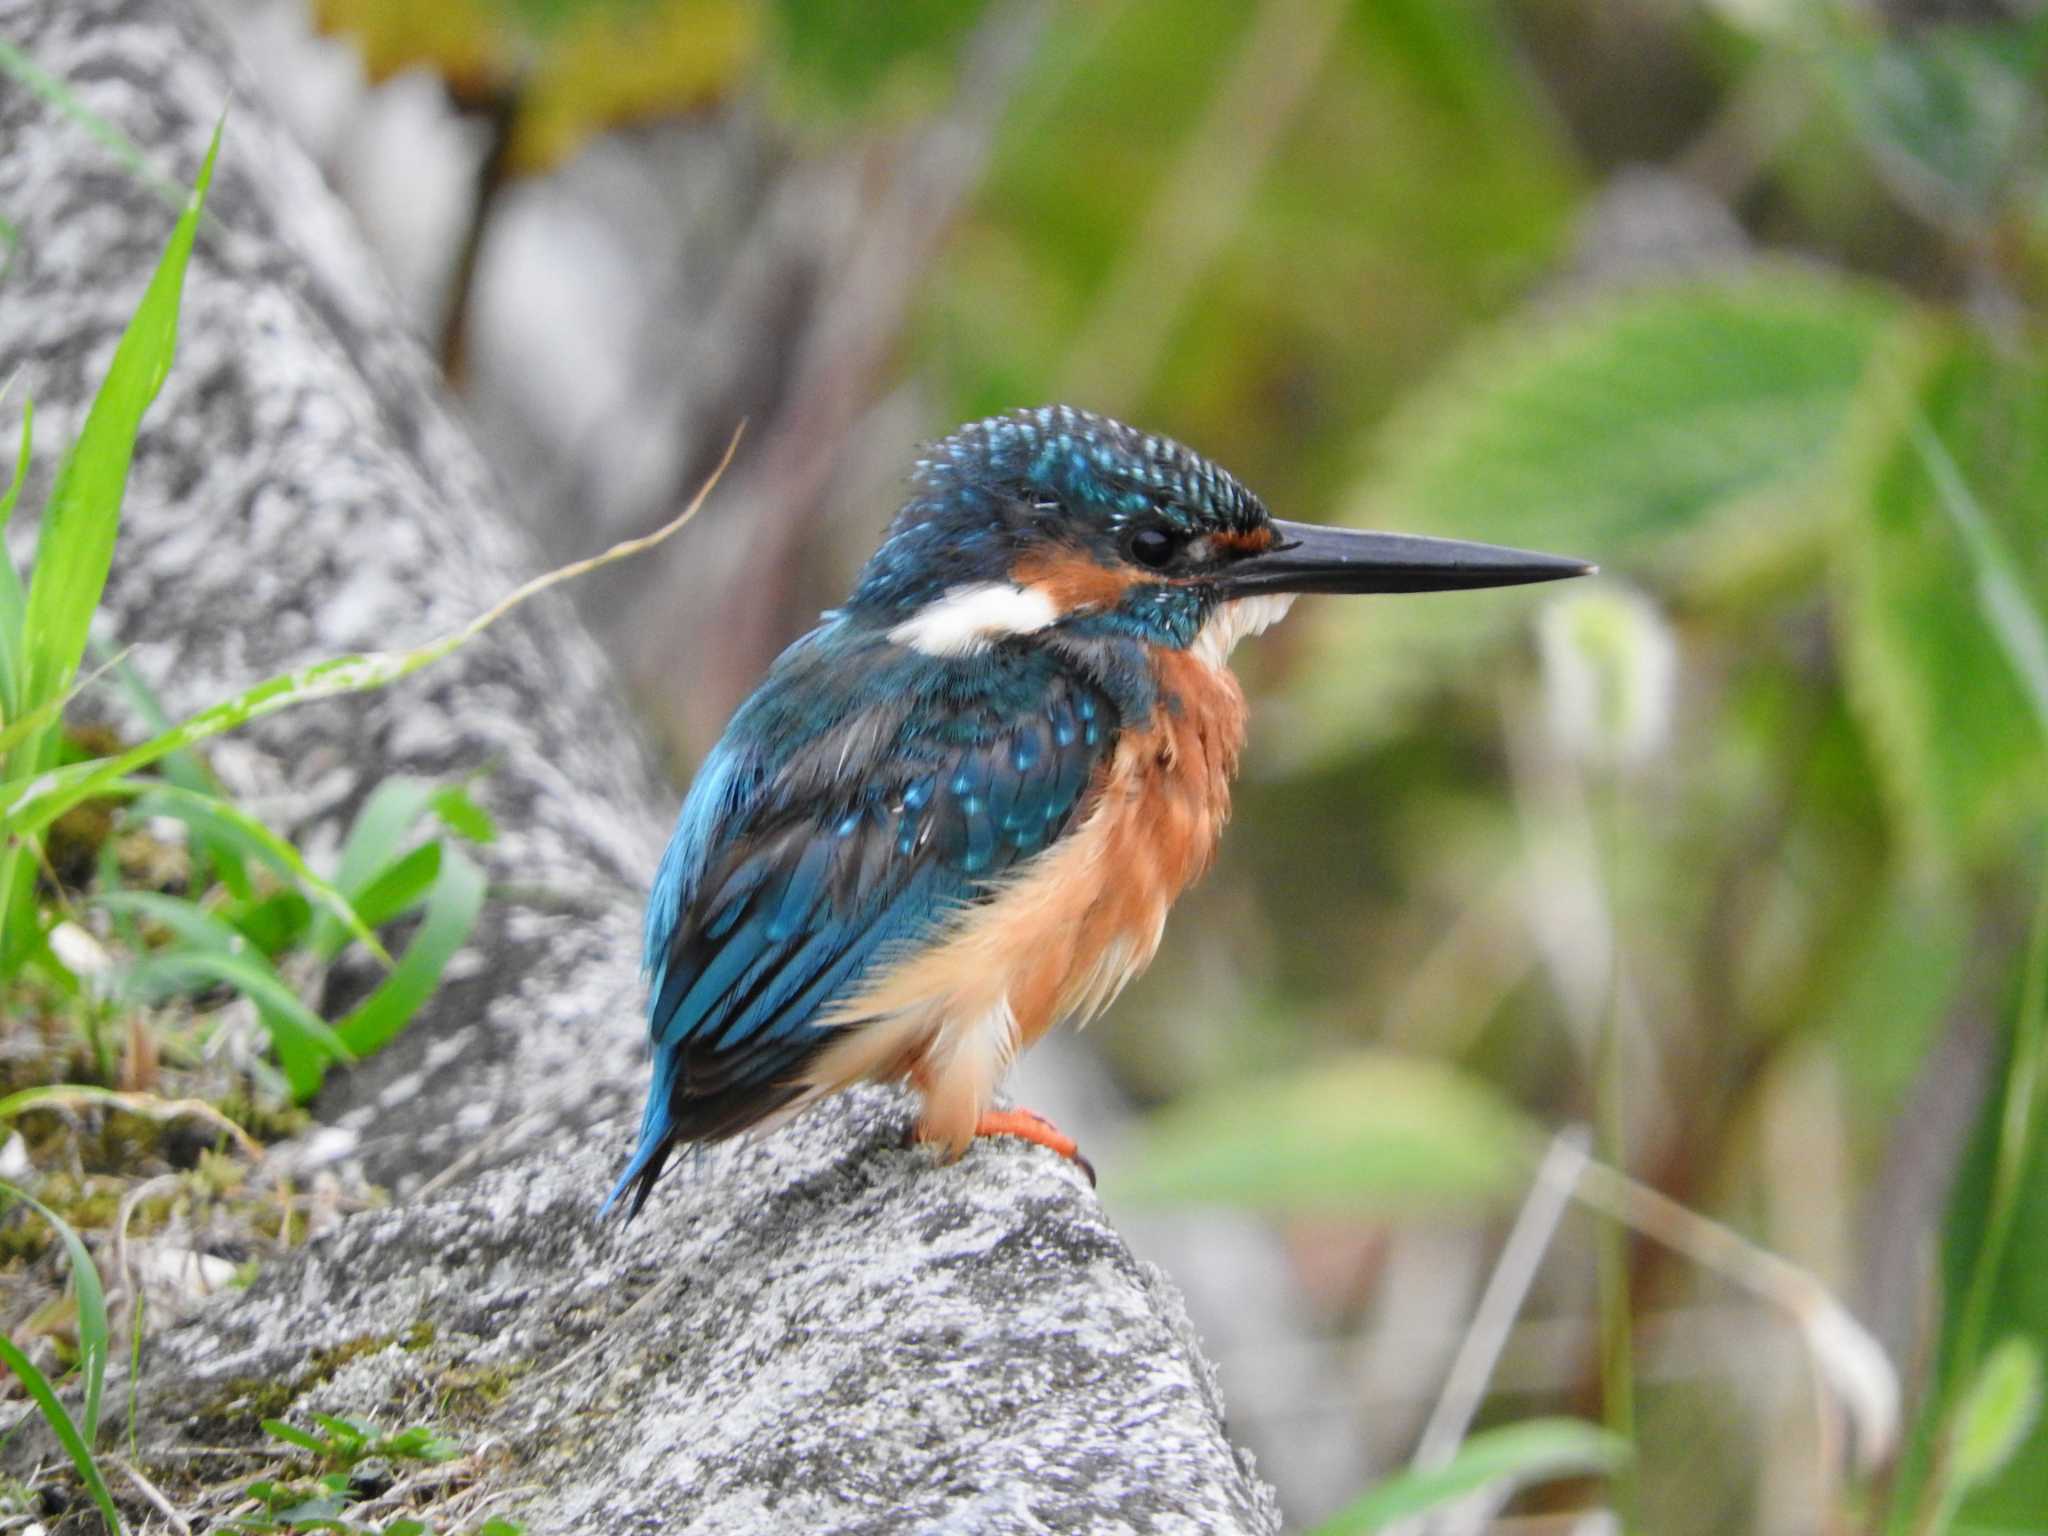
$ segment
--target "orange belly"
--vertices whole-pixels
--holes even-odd
[[[1151,962],[1172,903],[1211,861],[1229,809],[1229,788],[1244,738],[1246,710],[1242,692],[1227,668],[1184,652],[1155,652],[1161,702],[1143,728],[1126,731],[1098,775],[1083,822],[987,900],[964,912],[938,940],[880,977],[820,1022],[853,1026],[816,1059],[806,1079],[819,1094],[861,1079],[911,1078],[926,1096],[921,1134],[962,1152],[1015,1054],[1065,1017],[1085,1023]]]

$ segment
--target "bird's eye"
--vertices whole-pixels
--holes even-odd
[[[1129,537],[1126,548],[1130,558],[1137,564],[1156,570],[1161,569],[1170,563],[1178,549],[1178,541],[1170,534],[1154,526],[1138,529]]]

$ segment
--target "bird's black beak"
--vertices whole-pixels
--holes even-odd
[[[1270,549],[1236,560],[1218,583],[1229,597],[1284,593],[1389,593],[1471,589],[1540,582],[1592,574],[1598,567],[1581,560],[1483,543],[1277,521],[1270,523],[1278,538]]]

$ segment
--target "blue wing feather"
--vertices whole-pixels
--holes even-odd
[[[1115,711],[1103,693],[1042,649],[998,647],[973,658],[928,658],[840,623],[817,630],[786,652],[707,758],[686,799],[653,887],[645,932],[654,1074],[638,1147],[605,1208],[632,1187],[637,1212],[675,1144],[735,1134],[793,1099],[804,1062],[831,1037],[812,1021],[885,952],[900,952],[1076,823],[1096,767],[1114,742]]]

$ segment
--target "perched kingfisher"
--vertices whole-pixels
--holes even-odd
[[[998,1085],[1015,1056],[1063,1018],[1085,1023],[1151,962],[1172,902],[1208,865],[1225,821],[1248,710],[1227,661],[1235,642],[1281,619],[1297,594],[1414,592],[1530,583],[1590,573],[1584,562],[1491,545],[1282,522],[1232,476],[1177,443],[1065,405],[996,416],[955,431],[916,463],[910,495],[847,601],[778,658],[700,767],[653,885],[644,931],[653,1073],[639,1143],[605,1208],[629,1190],[637,1214],[675,1147],[771,1126],[854,1082],[907,1080],[923,1098],[916,1134],[957,1158],[977,1134],[1014,1133],[1075,1156],[1073,1143],[1028,1111],[991,1112]]]

